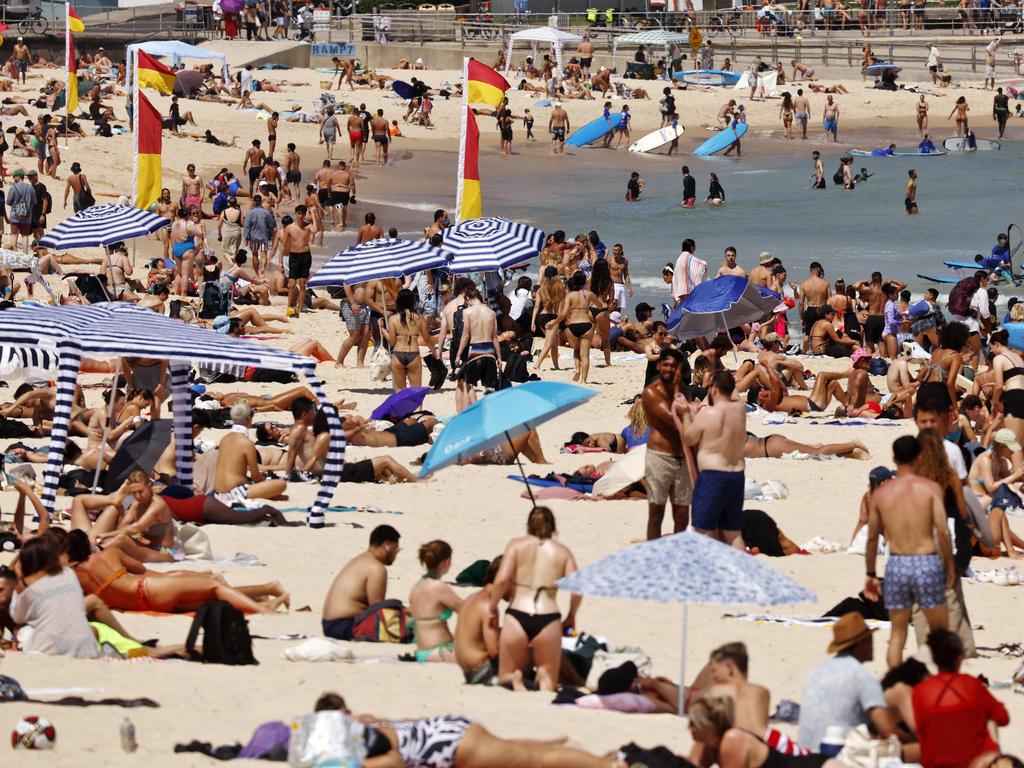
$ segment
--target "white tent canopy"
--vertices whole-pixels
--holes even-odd
[[[612,58],[612,66],[615,67],[617,49],[620,45],[633,46],[643,45],[648,48],[662,47],[667,63],[669,59],[669,48],[673,43],[682,47],[689,47],[689,35],[662,29],[656,30],[647,30],[618,37],[613,41]]]
[[[167,40],[165,41],[151,41],[128,45],[126,51],[126,88],[130,94],[133,80],[136,51],[141,50],[153,56],[170,58],[172,65],[178,67],[183,59],[219,59],[222,64],[222,75],[226,85],[229,78],[229,73],[226,55],[213,50],[192,45],[178,41]]]
[[[562,46],[567,43],[578,43],[582,41],[582,36],[549,27],[536,27],[523,30],[512,34],[509,38],[506,60],[506,73],[511,67],[512,52],[515,43],[529,43],[532,48],[535,67],[537,63],[538,45],[542,43],[554,49],[557,63],[559,70],[564,68]]]

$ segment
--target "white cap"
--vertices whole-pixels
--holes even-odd
[[[622,322],[622,313],[618,311],[614,311],[609,314],[609,319],[611,323],[616,324]]]

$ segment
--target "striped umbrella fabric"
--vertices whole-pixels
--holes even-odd
[[[107,246],[120,241],[143,237],[171,224],[170,220],[144,210],[118,205],[101,205],[85,209],[57,225],[40,240],[40,244],[48,248],[67,249],[97,246]]]
[[[379,279],[402,277],[425,270],[443,267],[451,257],[449,253],[425,243],[399,239],[381,238],[357,245],[337,254],[307,282],[310,287],[322,286],[353,285]]]
[[[509,268],[535,257],[544,245],[545,233],[533,227],[498,217],[487,217],[467,220],[443,230],[444,250],[451,252],[454,258],[447,264],[447,269],[454,274],[493,271]]]
[[[57,392],[42,502],[52,512],[68,434],[72,402],[82,357],[146,357],[169,360],[175,435],[191,435],[191,400],[189,390],[189,368],[193,361],[217,365],[235,365],[291,371],[305,377],[328,419],[330,442],[320,489],[307,517],[307,525],[318,528],[325,526],[324,510],[330,505],[344,462],[345,437],[336,411],[315,371],[316,362],[311,358],[205,330],[129,304],[103,303],[86,306],[23,306],[0,311],[0,339],[5,347],[35,349],[57,354]],[[191,440],[175,441],[178,483],[191,486],[192,478]]]

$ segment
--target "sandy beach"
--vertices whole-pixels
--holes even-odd
[[[0,660],[0,671],[30,689],[81,689],[85,698],[153,699],[158,707],[60,707],[35,702],[3,705],[2,727],[30,712],[48,717],[58,730],[56,751],[18,754],[18,765],[35,766],[127,765],[208,766],[212,760],[195,754],[173,755],[175,743],[247,741],[256,725],[309,712],[319,693],[338,690],[354,710],[396,718],[462,712],[504,738],[569,738],[570,743],[600,755],[629,742],[666,746],[683,755],[692,745],[685,721],[672,715],[630,715],[552,705],[549,693],[513,694],[503,689],[465,686],[457,665],[401,663],[396,659],[408,646],[349,643],[356,661],[319,664],[285,661],[280,652],[298,643],[283,636],[320,634],[321,608],[327,587],[345,562],[366,549],[370,529],[385,522],[401,531],[402,551],[389,571],[388,596],[405,600],[423,569],[415,560],[419,544],[440,537],[454,549],[452,575],[476,560],[496,557],[510,538],[523,534],[530,505],[519,482],[508,479],[515,466],[465,466],[446,469],[416,485],[339,485],[333,504],[382,510],[329,513],[327,529],[204,526],[217,558],[248,552],[265,564],[254,568],[197,562],[187,566],[221,573],[234,585],[280,580],[292,598],[289,612],[248,618],[259,667],[229,667],[174,661],[90,661],[7,652]],[[806,417],[770,426],[751,414],[747,429],[761,437],[775,431],[807,444],[861,440],[871,452],[870,460],[760,459],[747,461],[747,477],[780,481],[790,492],[786,499],[746,503],[769,513],[788,537],[801,545],[819,536],[844,548],[850,540],[871,467],[892,464],[890,445],[897,436],[916,432],[912,421],[830,426]],[[364,211],[375,210],[378,223],[415,237],[429,224],[433,204],[452,206],[460,100],[436,99],[431,130],[402,122],[403,105],[389,90],[332,91],[338,99],[399,120],[403,135],[392,144],[393,163],[380,169],[367,161],[357,175],[362,203],[350,211],[350,221],[360,225]],[[808,670],[826,658],[832,632],[826,627],[755,623],[725,615],[763,611],[755,606],[700,606],[690,608],[686,655],[687,678],[692,678],[714,647],[731,640],[746,642],[751,656],[750,679],[771,689],[773,709],[781,698],[799,701]],[[538,428],[548,465],[525,464],[526,473],[568,472],[611,456],[559,453],[573,431],[621,431],[630,400],[642,389],[645,360],[617,351],[609,368],[594,357],[589,384],[598,394],[584,405]],[[610,645],[639,645],[654,661],[654,674],[679,678],[682,610],[674,605],[596,599],[585,599],[578,618],[579,629],[608,639]],[[238,175],[251,138],[266,139],[264,115],[214,103],[185,101],[199,126],[239,146],[226,149],[164,132],[163,182],[176,196],[186,163],[195,163],[205,180],[226,166]],[[708,133],[702,129],[731,97],[746,105],[751,131],[743,149],[804,157],[820,144],[822,96],[812,95],[811,139],[785,141],[776,99],[751,102],[730,90],[674,92],[686,133],[680,141],[680,163]],[[840,147],[915,141],[914,93],[876,91],[849,70],[828,71],[823,83],[843,83],[851,93],[841,96]],[[647,509],[644,501],[551,501],[562,540],[583,566],[643,538]],[[864,587],[863,558],[841,552],[761,559],[817,594],[817,602],[771,610],[788,617],[815,618]],[[132,187],[131,134],[111,138],[73,139],[63,155],[60,181],[49,183],[55,202],[50,227],[72,212],[60,204],[67,165],[76,160],[91,179],[99,203],[113,202]],[[1024,588],[965,581],[964,592],[979,648],[1021,642],[1024,619],[1017,611]],[[331,398],[354,400],[364,416],[391,392],[390,383],[372,382],[367,369],[337,368],[330,361],[317,367]],[[319,310],[288,322],[288,333],[264,342],[282,348],[313,337],[335,355],[347,333],[336,313]],[[305,68],[263,73],[301,85],[254,96],[274,109],[311,108],[329,75]],[[128,614],[119,617],[135,635],[168,645],[184,642],[190,617]],[[280,123],[278,153],[290,142],[297,144],[306,183],[325,156],[316,124]],[[953,135],[944,118],[960,94],[977,103],[978,116],[985,119],[991,93],[964,87],[928,96],[936,135]],[[1024,753],[1024,697],[1004,687],[992,693],[1010,709],[1011,726],[1000,731],[1003,752]],[[1007,680],[1021,660],[984,650],[962,670],[993,682]],[[653,82],[650,100],[630,100],[635,138],[657,128],[661,82]],[[565,157],[552,161],[541,141],[510,161],[528,164],[539,180],[554,167],[571,174]],[[423,454],[426,447],[375,449],[349,446],[347,460],[390,454],[406,465]],[[543,138],[549,110],[532,106],[539,95],[509,91],[513,114],[531,108]],[[424,407],[443,418],[456,413],[451,382],[427,397]],[[304,507],[313,501],[317,485],[291,483],[282,508]],[[602,101],[565,103],[574,127],[599,116]],[[391,77],[421,76],[433,88],[456,81],[458,71],[386,72]],[[318,264],[354,242],[354,226],[313,252]],[[123,754],[117,729],[126,715],[136,724],[139,752]],[[481,119],[483,155],[497,155],[497,136],[491,119]],[[876,633],[872,673],[884,674],[887,629]],[[544,380],[570,382],[572,352],[562,349],[562,371],[543,370]],[[214,389],[264,394],[282,391],[285,385],[231,384]],[[802,362],[811,371],[846,370],[848,362],[806,357]],[[137,242],[136,270],[161,251],[155,239]],[[405,174],[406,162],[425,150],[432,154],[415,178]],[[1006,568],[1010,560],[974,558],[975,570]],[[403,198],[422,194],[420,208],[392,204],[399,189]],[[35,161],[6,155],[6,173]],[[572,161],[601,164],[598,152],[584,152]],[[98,405],[101,388],[86,388],[87,405]],[[4,513],[9,513],[16,494],[0,494]],[[44,72],[30,70],[29,87],[36,90]],[[269,414],[256,419],[291,422],[289,414]],[[105,377],[84,374],[80,383],[96,386]],[[165,115],[170,98],[150,95]],[[334,158],[347,158],[347,143],[339,143]],[[110,101],[123,118],[123,97]],[[873,384],[886,392],[885,377],[873,377]],[[225,432],[213,431],[203,438],[217,441]],[[232,55],[233,67],[245,62],[244,55]],[[580,221],[581,232],[600,223]],[[795,724],[778,727],[795,735]],[[749,253],[740,265],[754,267]],[[58,511],[71,503],[61,496]]]

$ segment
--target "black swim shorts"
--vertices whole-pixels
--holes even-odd
[[[288,257],[288,279],[308,279],[310,274],[311,266],[311,253],[308,251],[303,253],[291,253]]]

